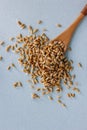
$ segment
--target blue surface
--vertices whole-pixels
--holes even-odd
[[[66,109],[63,108],[55,102],[54,101],[52,102],[47,99],[47,97],[43,97],[41,100],[33,101],[30,96],[30,95],[32,91],[33,90],[29,89],[29,85],[25,82],[28,78],[23,72],[14,70],[14,69],[9,72],[7,70],[7,66],[12,62],[16,63],[17,56],[14,56],[14,54],[10,53],[10,55],[5,52],[5,48],[4,47],[0,48],[0,53],[4,58],[3,62],[0,62],[0,130],[87,130],[87,16],[80,25],[75,34],[72,40],[71,45],[73,49],[69,56],[71,58],[74,60],[74,66],[75,68],[74,73],[76,73],[77,77],[76,79],[79,83],[79,87],[81,91],[81,94],[76,96],[77,97],[73,100],[69,100],[67,97],[62,100],[68,105],[68,108]],[[0,0],[0,40],[4,40],[7,44],[11,44],[8,40],[9,37],[14,36],[17,34],[21,32],[20,28],[16,26],[16,20],[19,19],[28,25],[29,24],[33,25],[34,27],[38,27],[41,29],[45,27],[48,29],[47,35],[51,38],[53,38],[65,29],[78,15],[84,5],[86,4],[87,0]],[[23,88],[15,89],[12,87],[13,82],[18,81],[18,80],[23,82],[24,87]],[[37,26],[36,21],[40,19],[44,21],[42,25],[38,25]],[[56,28],[55,24],[57,23],[61,23],[63,25],[62,28]],[[79,63],[77,62],[81,62],[83,64],[83,68],[79,69],[77,65]],[[25,30],[23,34],[27,34],[27,30]],[[21,70],[20,66],[18,64],[18,69]]]

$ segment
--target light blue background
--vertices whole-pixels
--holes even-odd
[[[28,83],[24,82],[29,78],[24,73],[20,71],[21,69],[19,65],[18,66],[18,71],[13,69],[10,73],[7,70],[7,66],[12,62],[16,63],[17,57],[13,53],[7,54],[4,47],[0,47],[0,55],[3,55],[4,59],[3,62],[0,62],[0,130],[87,130],[87,16],[80,25],[75,34],[72,40],[71,45],[73,49],[69,56],[71,58],[74,60],[74,65],[75,69],[74,72],[76,73],[77,77],[76,79],[79,83],[79,87],[81,91],[81,95],[77,95],[75,99],[71,100],[70,101],[67,97],[62,100],[68,105],[68,109],[65,109],[60,106],[54,101],[52,102],[48,100],[46,96],[41,99],[42,100],[33,101],[30,96],[30,95],[32,91],[29,87]],[[41,29],[45,27],[48,29],[47,35],[52,39],[53,38],[61,32],[70,25],[70,24],[78,15],[84,5],[86,4],[87,0],[0,0],[0,40],[4,40],[7,44],[11,44],[8,40],[9,37],[14,36],[17,34],[21,32],[19,27],[17,26],[16,25],[16,20],[19,19],[28,25],[29,24],[33,25],[34,27],[38,27]],[[18,81],[18,80],[23,82],[24,87],[23,88],[15,89],[12,87],[13,82]],[[37,26],[36,21],[40,19],[44,21],[43,25],[38,25]],[[57,23],[61,23],[63,25],[62,28],[56,28],[55,24]],[[83,68],[79,69],[77,65],[79,63],[77,62],[81,62],[83,64]],[[25,30],[23,34],[27,34],[27,30]]]

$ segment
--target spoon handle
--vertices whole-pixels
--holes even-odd
[[[87,15],[87,3],[82,10],[81,12],[83,15]]]

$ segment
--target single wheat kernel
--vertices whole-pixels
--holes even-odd
[[[71,93],[69,93],[66,95],[70,98],[71,97]]]
[[[66,107],[66,104],[62,103],[61,105],[64,107]]]
[[[14,83],[13,84],[14,87],[18,87],[18,82],[16,82]]]
[[[13,41],[15,38],[14,37],[10,37],[9,40],[9,41]]]
[[[33,84],[37,84],[38,83],[38,79],[34,78],[36,79],[33,79]]]
[[[45,95],[47,93],[44,91],[43,90],[42,95]]]
[[[82,64],[80,63],[78,63],[78,67],[82,67]]]
[[[60,24],[56,24],[56,27],[62,27],[62,25]]]
[[[33,35],[33,27],[29,25],[28,28],[28,29],[31,35],[32,33]]]
[[[60,95],[58,95],[57,98],[59,99],[63,96]]]
[[[80,93],[80,89],[76,87],[74,87],[73,90],[79,93]]]
[[[53,97],[52,96],[48,96],[48,98],[49,100],[53,100]]]
[[[27,25],[23,24],[21,26],[22,29],[26,28],[26,26]]]
[[[73,76],[72,74],[72,79],[73,81],[76,77],[75,73]]]
[[[19,84],[17,85],[22,87],[23,86],[22,82],[19,81],[18,83]]]
[[[2,55],[1,57],[0,55],[0,62],[3,58]]]
[[[33,29],[33,34],[38,32],[40,30],[38,29]]]
[[[38,20],[37,22],[38,24],[42,24],[42,20]]]
[[[71,88],[71,85],[68,85],[66,86],[68,90],[69,89]]]
[[[11,66],[8,66],[7,70],[10,70],[11,68]]]
[[[17,41],[14,45],[15,49],[16,47],[17,49],[18,45]]]
[[[22,24],[21,21],[17,21],[18,25],[21,25]]]
[[[11,46],[12,51],[16,50],[15,49],[15,47],[13,46]]]
[[[70,95],[73,97],[75,97],[75,94],[73,93]]]
[[[35,93],[33,93],[32,96],[33,99],[36,99],[41,97]]]
[[[9,45],[6,47],[6,51],[9,52],[11,48],[11,45]]]
[[[47,96],[50,92],[51,91],[46,91],[45,93]]]
[[[70,63],[73,64],[73,60],[70,60]]]
[[[16,68],[15,64],[13,63],[10,65],[15,68]]]
[[[62,90],[62,88],[58,88],[57,87],[56,92],[61,92]]]
[[[36,91],[40,91],[41,89],[42,88],[37,88]]]
[[[62,101],[60,100],[58,100],[58,103],[62,104]]]
[[[23,37],[21,33],[17,35],[16,38],[17,39],[21,39]]]
[[[45,29],[44,27],[42,31],[44,32],[47,31],[46,27]]]
[[[46,91],[46,88],[44,87],[40,90],[45,91]]]
[[[0,45],[3,45],[5,42],[4,41],[0,41]]]

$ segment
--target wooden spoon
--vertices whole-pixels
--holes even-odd
[[[64,51],[65,49],[65,53],[71,40],[73,34],[76,28],[84,17],[87,15],[87,3],[84,8],[82,10],[80,14],[74,22],[63,32],[58,36],[52,40],[52,42],[57,41],[62,41],[64,44],[65,46]]]

